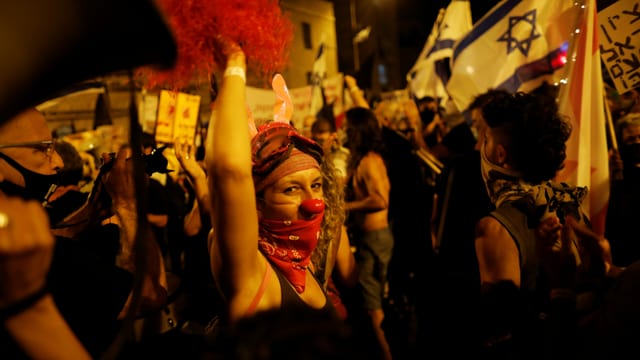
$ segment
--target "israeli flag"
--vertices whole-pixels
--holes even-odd
[[[520,91],[529,92],[546,81],[554,83],[560,80],[564,74],[560,70],[567,61],[566,56],[572,32],[576,29],[579,21],[578,10],[573,1],[565,0],[503,0],[495,6],[480,20],[475,24],[470,32],[455,44],[451,61],[452,74],[447,85],[447,91],[459,111],[464,111],[476,96],[492,88],[500,88],[512,92]]]

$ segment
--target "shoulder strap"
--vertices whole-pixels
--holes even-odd
[[[507,202],[489,214],[496,219],[505,227],[512,237],[518,249],[521,269],[521,289],[530,288],[534,287],[537,281],[537,275],[538,261],[535,246],[535,237],[534,233],[535,229],[529,227],[527,217],[522,211]]]
[[[259,289],[250,305],[245,314],[247,316],[253,315],[257,306],[262,298],[266,289],[266,286],[270,277],[272,270],[271,266],[267,261],[265,272]]]

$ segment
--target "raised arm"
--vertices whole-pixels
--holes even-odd
[[[202,227],[201,213],[206,214],[210,216],[210,208],[211,202],[209,196],[209,191],[206,174],[203,168],[195,159],[194,148],[191,144],[181,143],[176,140],[175,147],[175,154],[181,166],[185,171],[194,189],[196,196],[196,200],[190,211],[185,217],[183,225],[183,229],[187,235],[192,236],[198,233]]]
[[[345,75],[345,83],[346,85],[352,100],[355,106],[358,106],[366,108],[370,108],[369,104],[364,96],[364,93],[358,86],[355,78],[349,75]]]
[[[223,52],[226,59],[226,68],[218,96],[214,105],[209,125],[205,160],[211,197],[212,228],[216,231],[210,250],[214,275],[224,294],[230,300],[232,316],[242,313],[256,292],[251,285],[255,279],[259,283],[262,273],[258,259],[258,224],[255,193],[252,176],[250,143],[247,110],[246,112],[245,78],[246,64],[244,54],[238,45],[221,41]],[[249,299],[246,304],[233,299]],[[242,296],[243,291],[248,294]]]

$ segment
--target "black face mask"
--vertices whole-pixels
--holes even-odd
[[[632,144],[625,144],[620,147],[620,155],[623,161],[623,163],[633,165],[640,164],[640,143],[634,143]]]
[[[47,175],[40,174],[25,168],[16,161],[5,154],[0,153],[0,158],[3,159],[19,172],[23,176],[25,183],[24,187],[17,185],[7,181],[6,180],[0,183],[0,190],[8,195],[17,196],[29,200],[36,200],[42,203],[46,207],[48,203],[47,201],[50,196],[58,186],[59,174]]]
[[[76,190],[70,190],[53,201],[49,202],[45,209],[49,216],[50,224],[52,228],[64,227],[64,225],[60,224],[66,217],[78,210],[84,205],[88,197],[88,193],[84,193]]]

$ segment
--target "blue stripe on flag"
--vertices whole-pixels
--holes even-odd
[[[427,58],[433,53],[440,50],[447,49],[451,49],[455,43],[455,40],[451,39],[443,39],[445,40],[440,40],[436,42],[432,48],[425,57],[425,59]]]
[[[554,71],[562,66],[552,66],[552,60],[567,52],[564,44],[559,48],[554,50],[542,58],[527,64],[525,64],[517,68],[513,75],[511,76],[496,88],[505,90],[511,93],[515,93],[523,83],[545,75],[552,74]]]
[[[503,5],[491,13],[480,23],[473,27],[470,33],[462,39],[460,41],[458,45],[454,50],[453,61],[457,58],[460,52],[470,45],[501,20],[517,5],[523,1],[521,0],[507,0]]]
[[[449,80],[451,73],[451,71],[449,65],[449,58],[446,58],[435,61],[434,65],[435,69],[435,72],[440,80],[445,88]]]

